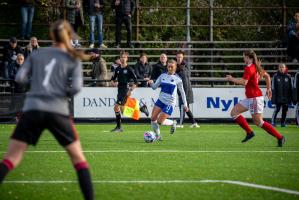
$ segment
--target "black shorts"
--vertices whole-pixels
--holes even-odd
[[[73,123],[72,119],[68,116],[63,115],[59,114],[42,111],[29,111],[22,114],[18,123],[11,137],[13,139],[19,140],[32,145],[36,145],[42,133],[47,128],[53,135],[59,143],[59,145],[66,146],[72,143],[78,139],[78,135]]]
[[[124,105],[125,104],[127,99],[128,87],[119,87],[118,90],[117,99],[116,104],[120,105]]]

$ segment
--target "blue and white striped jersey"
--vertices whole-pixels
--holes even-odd
[[[161,91],[159,96],[159,100],[163,103],[167,105],[170,105],[175,106],[177,97],[177,89],[179,89],[180,93],[181,93],[184,105],[187,106],[186,96],[183,88],[183,84],[181,79],[177,74],[171,75],[167,73],[162,73],[158,78],[155,83],[151,85],[152,89],[156,90],[159,86],[161,87]]]

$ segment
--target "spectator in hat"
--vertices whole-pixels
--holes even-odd
[[[9,44],[4,47],[3,64],[4,62],[3,71],[3,77],[7,79],[9,78],[8,70],[8,66],[15,61],[16,61],[17,55],[21,53],[22,55],[23,51],[22,49],[18,44],[17,46],[17,41],[16,37],[11,37],[9,41]]]

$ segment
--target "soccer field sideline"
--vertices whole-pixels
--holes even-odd
[[[93,180],[93,183],[100,184],[191,184],[212,183],[222,183],[236,185],[247,187],[255,188],[265,190],[267,190],[279,192],[290,194],[297,195],[299,196],[299,191],[292,190],[281,188],[270,186],[261,185],[257,184],[244,182],[240,181],[226,180],[163,180],[130,180],[118,180],[120,181],[112,180]],[[37,181],[31,180],[33,181],[23,181],[19,180],[21,181],[6,181],[3,183],[12,184],[66,184],[64,183],[71,184],[76,184],[79,182],[75,181],[63,181],[59,180],[55,181],[40,181],[42,180]]]
[[[297,199],[299,195],[298,177],[299,149],[297,129],[294,125],[284,129],[279,128],[287,138],[287,144],[282,148],[276,147],[276,139],[256,127],[258,137],[246,144],[239,143],[244,136],[239,127],[234,125],[223,125],[205,124],[197,129],[186,128],[177,130],[176,134],[170,136],[168,127],[162,128],[164,138],[162,142],[147,143],[143,141],[142,133],[150,128],[147,124],[139,125],[124,124],[125,133],[107,133],[114,124],[75,124],[81,139],[84,152],[90,164],[97,199],[155,199],[159,200],[170,199],[180,200],[185,199],[216,199],[220,195],[224,195],[222,199],[251,199],[262,200],[270,198],[274,200],[289,199]],[[43,193],[43,198],[67,200],[72,199],[81,199],[78,188],[76,176],[65,152],[48,132],[44,132],[38,146],[29,148],[22,164],[16,170],[11,173],[0,189],[0,199],[11,200],[16,198],[37,200],[42,198],[39,194],[33,194],[36,190]],[[5,152],[9,136],[14,126],[8,124],[0,136],[0,158]],[[36,165],[35,162],[41,163]]]

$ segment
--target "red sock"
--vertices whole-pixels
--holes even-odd
[[[83,162],[78,163],[74,165],[74,166],[77,172],[78,171],[82,169],[88,169],[89,167],[88,168],[88,163],[83,161]]]
[[[14,167],[13,163],[9,160],[8,159],[4,159],[2,162],[7,168],[10,172]]]
[[[235,117],[235,122],[241,126],[246,132],[248,134],[252,133],[253,132],[246,120],[242,115],[239,115],[236,119]]]
[[[264,121],[264,122],[261,128],[262,128],[270,134],[278,139],[282,139],[282,135],[274,128],[273,127],[270,123]]]

